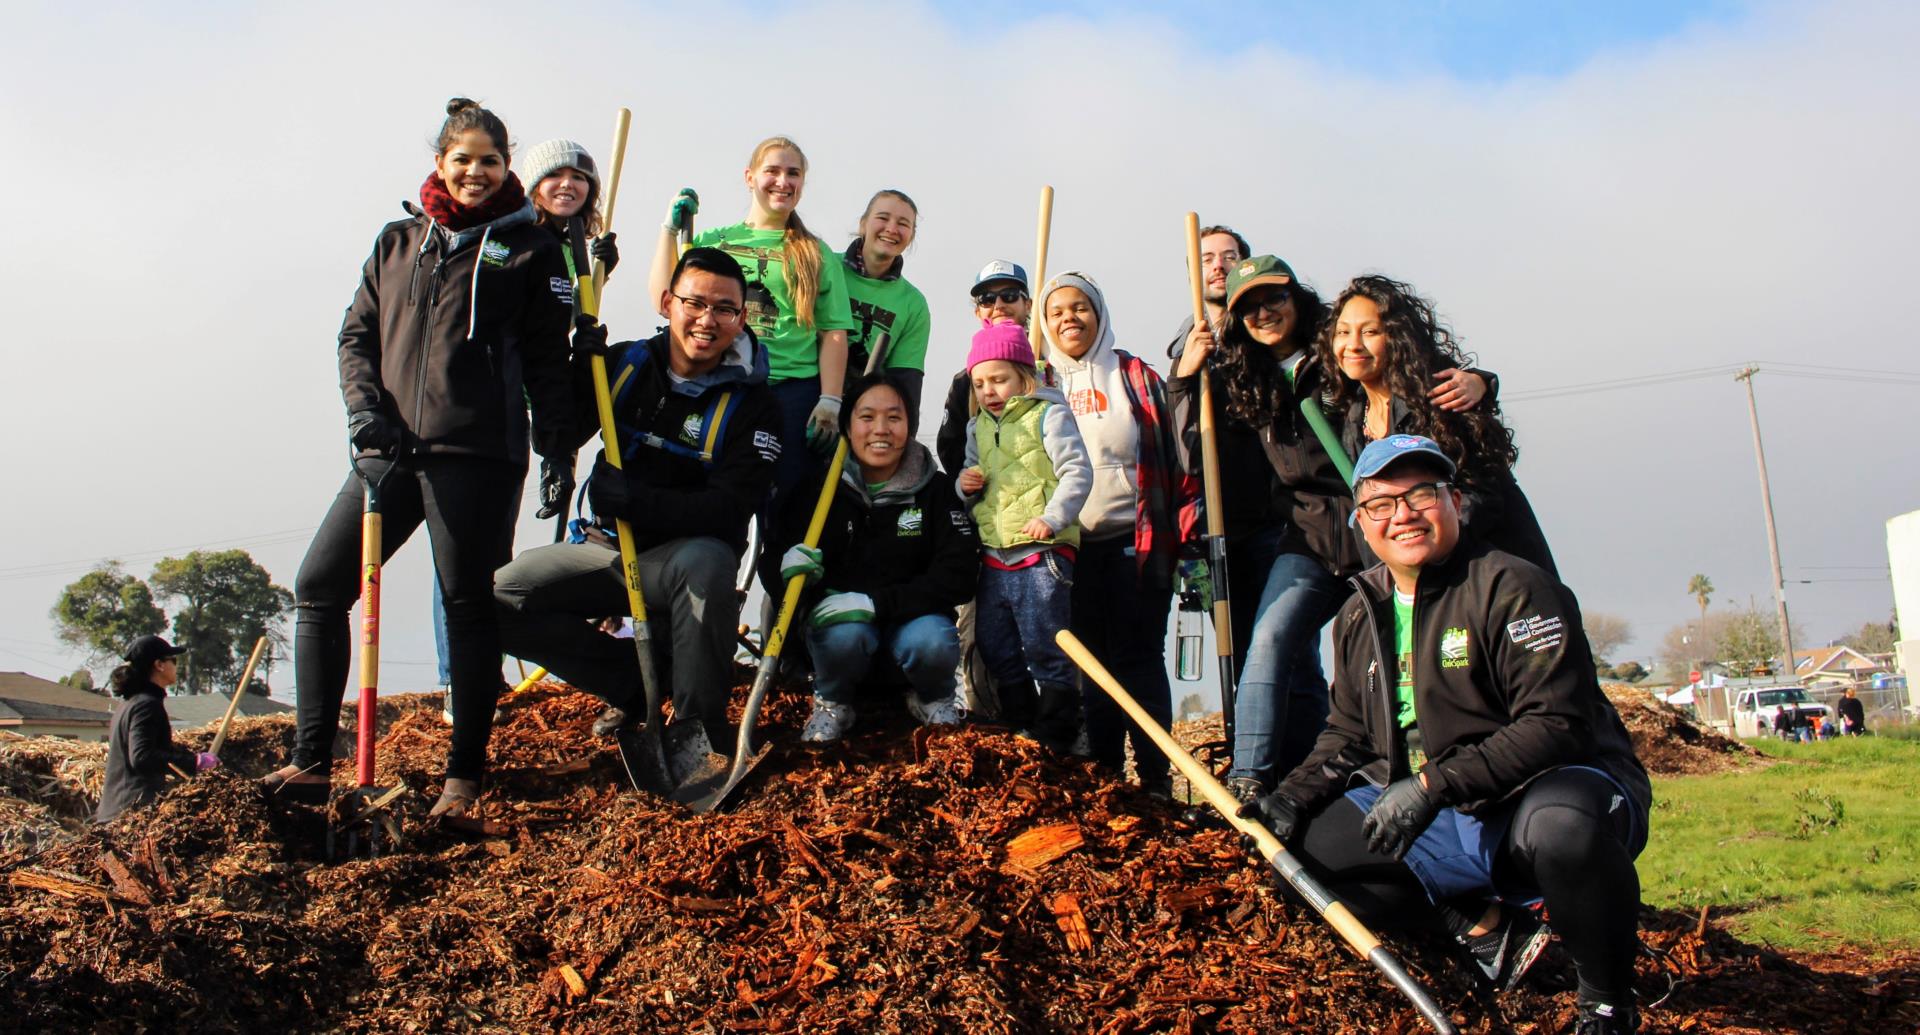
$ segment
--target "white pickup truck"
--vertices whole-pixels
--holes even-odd
[[[1776,717],[1783,709],[1798,706],[1803,716],[1808,720],[1816,716],[1826,720],[1830,717],[1827,707],[1814,701],[1804,688],[1796,686],[1777,687],[1750,688],[1739,691],[1733,706],[1734,732],[1739,737],[1756,737],[1772,735]]]

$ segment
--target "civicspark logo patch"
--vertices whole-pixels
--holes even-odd
[[[1469,666],[1469,634],[1465,628],[1449,627],[1443,633],[1440,644],[1440,667],[1445,668],[1463,668]]]

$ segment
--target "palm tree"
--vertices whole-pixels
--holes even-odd
[[[1714,588],[1708,575],[1696,573],[1690,579],[1687,592],[1696,599],[1700,608],[1699,642],[1703,651],[1706,646],[1706,624],[1707,608]]]

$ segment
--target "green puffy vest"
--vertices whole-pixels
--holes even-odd
[[[1019,396],[1009,401],[999,419],[982,409],[974,429],[979,465],[986,477],[986,486],[973,511],[982,545],[1006,549],[1040,541],[1020,532],[1026,521],[1042,516],[1058,480],[1043,439],[1043,424],[1048,406],[1057,404],[1031,396]],[[1080,530],[1077,523],[1071,523],[1046,542],[1077,547]]]

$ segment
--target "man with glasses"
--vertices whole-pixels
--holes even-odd
[[[633,646],[598,631],[597,621],[629,610],[617,545],[616,521],[624,519],[633,532],[645,604],[667,630],[674,714],[703,722],[714,744],[733,743],[725,723],[739,606],[733,580],[746,545],[748,521],[767,497],[781,447],[777,407],[767,383],[768,358],[742,320],[747,285],[738,263],[717,248],[692,248],[682,256],[659,303],[669,327],[649,340],[607,345],[605,328],[584,322],[574,340],[578,371],[576,433],[582,442],[599,426],[589,356],[604,355],[623,466],[598,457],[584,491],[586,508],[570,525],[570,542],[530,549],[495,573],[503,649],[609,702],[593,731],[603,736],[642,718],[640,676]]]
[[[1511,989],[1547,940],[1528,903],[1541,901],[1574,964],[1579,984],[1577,1033],[1590,1035],[1635,1031],[1637,1016],[1632,985],[1640,888],[1633,860],[1646,843],[1651,787],[1618,715],[1600,690],[1574,595],[1541,568],[1463,535],[1453,464],[1432,439],[1396,434],[1369,444],[1355,465],[1355,523],[1380,562],[1352,580],[1356,591],[1338,615],[1332,715],[1311,756],[1242,815],[1261,819],[1364,918],[1382,923],[1411,916],[1433,917],[1464,945],[1489,984]]]
[[[979,272],[971,291],[975,315],[983,324],[1010,321],[1026,327],[1032,306],[1026,271],[1017,264],[1003,259],[988,262]],[[962,651],[960,679],[969,710],[990,719],[999,717],[998,695],[993,679],[975,644],[972,604],[959,607],[957,624]],[[965,368],[954,376],[946,402],[942,422],[936,436],[935,452],[944,471],[955,475],[963,467],[972,383]]]

